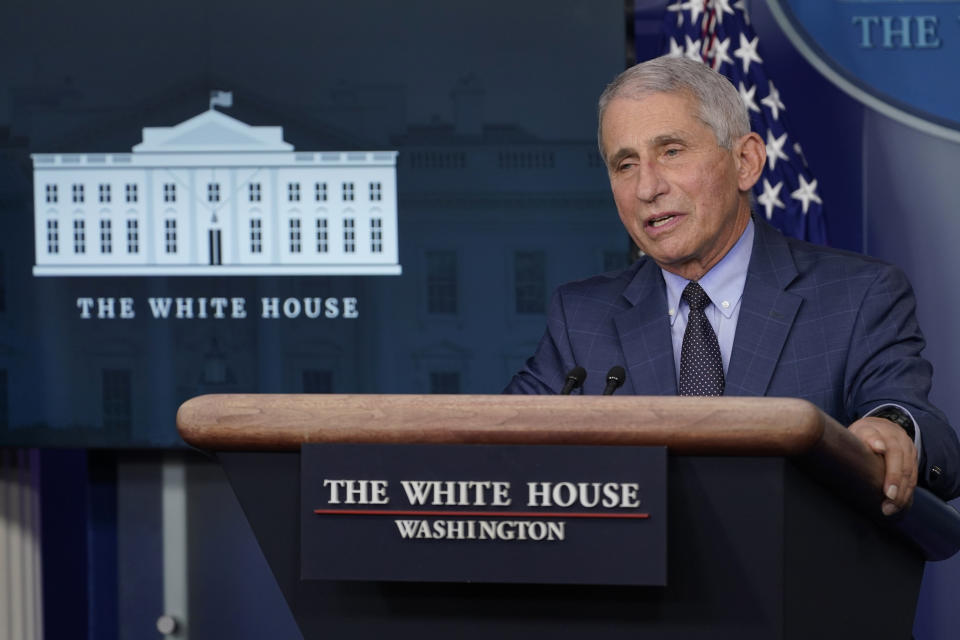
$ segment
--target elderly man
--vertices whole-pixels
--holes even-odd
[[[599,100],[599,141],[620,219],[645,256],[625,270],[561,286],[553,297],[545,334],[535,354],[507,386],[506,393],[559,393],[571,368],[582,365],[588,373],[583,393],[601,393],[610,367],[621,364],[627,371],[624,391],[640,395],[761,395],[806,398],[842,423],[885,460],[883,513],[889,515],[908,504],[917,481],[946,499],[960,495],[960,442],[941,412],[928,402],[932,368],[921,356],[924,341],[915,317],[915,300],[909,284],[900,270],[870,258],[788,239],[751,212],[750,190],[761,175],[766,156],[763,140],[750,130],[748,115],[738,93],[726,79],[699,62],[678,58],[660,58],[637,65],[617,76]]]

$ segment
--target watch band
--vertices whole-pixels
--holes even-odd
[[[895,406],[886,406],[871,414],[870,417],[878,417],[886,419],[900,426],[913,441],[916,437],[915,425],[912,418],[903,410]]]

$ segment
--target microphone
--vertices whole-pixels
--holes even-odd
[[[605,388],[602,395],[611,395],[620,387],[624,384],[626,375],[625,369],[621,366],[618,365],[614,366],[608,371],[606,380],[607,380]]]
[[[581,366],[576,366],[567,373],[565,383],[560,393],[562,395],[570,395],[572,391],[580,387],[581,387],[587,376],[586,370]]]

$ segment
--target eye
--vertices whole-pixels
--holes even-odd
[[[665,150],[664,154],[669,158],[677,157],[680,153],[680,148],[676,147],[670,147]]]

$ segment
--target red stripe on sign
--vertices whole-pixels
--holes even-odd
[[[591,518],[624,519],[646,519],[650,517],[648,513],[601,513],[579,512],[515,512],[493,511],[438,511],[416,510],[375,510],[353,509],[315,509],[314,513],[320,515],[374,515],[397,516],[426,516],[461,517],[465,516],[482,517],[513,517],[536,518]]]

